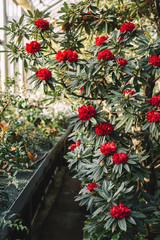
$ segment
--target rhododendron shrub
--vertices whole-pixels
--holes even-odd
[[[159,218],[160,214],[159,206],[160,202],[159,176],[160,160],[159,152],[160,144],[160,92],[159,88],[160,70],[160,41],[158,37],[159,32],[146,33],[145,24],[142,30],[137,19],[132,19],[128,15],[124,21],[124,15],[118,13],[117,9],[107,8],[102,5],[97,8],[96,1],[84,1],[70,6],[65,3],[58,23],[60,32],[55,33],[53,26],[47,18],[46,14],[41,12],[29,13],[27,20],[30,25],[22,27],[22,35],[28,39],[27,44],[38,39],[36,44],[27,45],[27,49],[19,46],[18,51],[24,62],[25,69],[30,69],[34,73],[29,79],[34,82],[37,89],[41,83],[44,87],[46,93],[48,85],[53,91],[52,95],[56,96],[57,92],[62,92],[63,96],[70,97],[71,104],[77,100],[76,104],[73,106],[74,116],[69,119],[73,130],[69,138],[71,142],[66,157],[70,170],[75,177],[80,179],[82,183],[82,189],[76,199],[80,204],[85,206],[88,211],[84,229],[84,240],[106,240],[117,239],[121,240],[152,239],[158,239],[160,232]],[[137,11],[143,5],[146,11],[141,13],[149,16],[150,2],[137,0],[134,7]],[[13,52],[11,45],[9,51],[11,59],[19,61],[15,52],[17,37],[16,35]],[[43,21],[48,21],[47,28],[43,27],[47,23]],[[135,2],[130,0],[131,6]],[[85,47],[89,41],[89,48]],[[155,9],[153,1],[151,6]],[[69,30],[66,28],[62,26],[69,26]]]

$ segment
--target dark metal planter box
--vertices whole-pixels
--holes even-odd
[[[36,170],[30,179],[25,187],[21,192],[15,201],[12,205],[9,210],[12,213],[19,213],[23,221],[24,225],[28,227],[28,231],[26,232],[21,232],[5,229],[4,231],[0,230],[0,240],[5,240],[3,239],[11,240],[15,240],[30,239],[30,229],[32,220],[35,214],[39,204],[45,205],[45,195],[46,189],[48,185],[51,180],[53,181],[54,179],[54,175],[58,168],[62,165],[64,160],[63,157],[67,150],[67,144],[66,144],[68,136],[71,132],[73,128],[69,128],[64,134],[54,148],[49,151],[47,155]]]

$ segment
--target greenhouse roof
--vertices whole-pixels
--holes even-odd
[[[45,11],[49,10],[51,14],[52,17],[56,18],[58,15],[58,13],[57,13],[61,8],[62,7],[64,2],[69,3],[76,3],[80,1],[78,0],[30,0],[32,4],[32,5],[35,9],[39,9],[41,11]]]

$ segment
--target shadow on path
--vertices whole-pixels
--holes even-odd
[[[42,213],[38,214],[35,220],[35,224],[33,224],[33,229],[31,239],[34,240],[83,240],[83,234],[82,227],[83,229],[84,216],[77,202],[74,201],[75,196],[77,195],[80,190],[80,182],[76,179],[72,179],[67,170],[63,172],[64,176],[65,177],[61,176],[61,180],[63,178],[62,186],[56,189],[55,182],[53,187],[52,184],[49,189],[49,193],[46,200],[46,206],[44,210],[43,209],[44,214]],[[58,191],[58,195],[55,201],[53,202],[52,190],[54,195],[56,191]],[[36,224],[37,221],[41,222],[37,227]],[[46,211],[49,213],[44,217]],[[48,205],[48,209],[46,209],[47,207]],[[42,217],[44,220],[42,221]]]

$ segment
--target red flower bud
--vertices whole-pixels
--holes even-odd
[[[135,25],[133,23],[129,22],[127,23],[123,23],[120,28],[120,32],[123,33],[130,32],[130,33],[135,29]]]
[[[135,94],[134,90],[128,89],[123,91],[123,97],[124,95],[127,99],[128,98]]]
[[[95,129],[96,134],[100,136],[106,135],[110,135],[114,130],[113,125],[111,123],[107,122],[108,123],[103,123],[96,126]]]
[[[95,191],[94,190],[94,188],[98,188],[100,186],[95,183],[91,183],[89,184],[88,185],[86,190],[90,191],[91,192]]]
[[[63,60],[63,62],[68,61],[72,63],[76,61],[77,61],[78,57],[78,55],[76,51],[66,50],[68,51],[65,51],[61,52],[63,51],[58,51],[56,55],[56,59],[58,62],[62,62]]]
[[[110,213],[113,218],[115,218],[120,219],[125,218],[130,215],[131,211],[132,210],[126,207],[128,206],[123,205],[125,204],[119,203],[119,205],[115,206],[111,206],[110,209],[111,209]]]
[[[49,28],[49,22],[46,20],[41,19],[37,19],[35,22],[35,27],[36,25],[39,29],[40,28],[44,30]]]
[[[111,60],[115,58],[114,54],[109,50],[108,49],[104,49],[103,51],[98,53],[97,59],[100,60],[106,61],[107,60]]]
[[[103,155],[107,156],[113,153],[117,150],[117,148],[114,143],[115,142],[109,142],[106,144],[102,144],[100,148],[100,150]]]
[[[95,117],[97,113],[97,111],[95,109],[92,105],[87,106],[87,107],[84,105],[81,107],[80,108],[78,111],[79,113],[78,115],[79,119],[85,122],[86,121],[92,117]]]
[[[150,65],[155,66],[156,66],[160,67],[160,56],[156,57],[158,56],[155,54],[154,55],[150,57],[149,61],[148,61]]]
[[[150,110],[152,111],[149,111],[147,115],[147,119],[149,122],[150,123],[156,122],[160,121],[160,113],[155,110]]]
[[[115,61],[119,64],[119,65],[124,66],[128,64],[127,60],[123,59],[124,58],[120,58]]]
[[[44,79],[45,81],[50,80],[52,76],[52,72],[49,70],[45,68],[41,69],[39,69],[38,72],[35,73],[36,75],[39,79],[39,80],[43,81]]]
[[[105,41],[109,38],[108,36],[104,37],[106,36],[102,36],[100,37],[98,36],[95,40],[95,44],[98,46],[103,45]]]
[[[121,153],[115,153],[112,158],[113,162],[116,164],[123,164],[127,163],[127,161],[129,156],[125,153],[119,152]]]
[[[36,41],[31,41],[30,43],[26,43],[26,49],[27,53],[35,53],[41,50],[41,48],[40,44]]]
[[[150,104],[154,106],[160,107],[160,96],[152,96],[150,100],[149,101]]]

